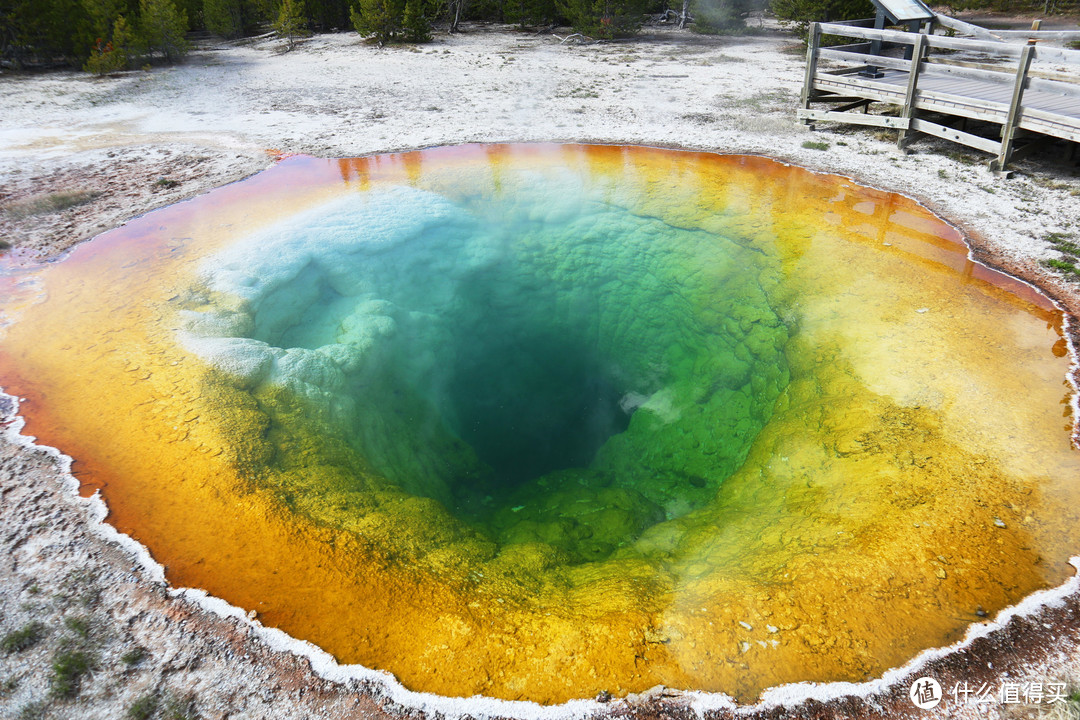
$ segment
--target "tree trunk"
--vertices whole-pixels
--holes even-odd
[[[679,16],[678,29],[684,29],[686,25],[688,17],[688,12],[690,0],[683,0],[682,4],[682,8]]]
[[[457,32],[460,18],[461,11],[464,0],[454,0],[454,17],[449,30],[450,33]]]

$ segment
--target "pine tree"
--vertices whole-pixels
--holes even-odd
[[[644,21],[650,0],[560,0],[559,9],[571,23],[575,30],[591,37],[607,39],[632,36],[639,31]]]
[[[125,69],[131,64],[134,44],[136,39],[125,18],[121,15],[116,18],[112,25],[111,40],[98,39],[91,53],[84,66],[84,70],[100,75],[108,74]]]
[[[118,56],[119,69],[127,69],[133,65],[134,58],[138,55],[141,48],[141,40],[136,31],[121,14],[113,25],[112,40],[113,50]]]
[[[359,0],[359,11],[355,7],[351,9],[350,16],[357,32],[363,35],[373,35],[381,42],[394,42],[402,39],[411,42],[425,42],[430,40],[430,17],[434,12],[432,0]]]
[[[558,10],[555,6],[555,0],[507,0],[502,9],[504,16],[508,23],[516,23],[520,27],[524,29],[526,25],[549,25],[555,22],[555,18],[558,14]]]
[[[96,38],[111,38],[113,25],[119,17],[123,16],[125,9],[123,0],[79,0],[90,21],[89,31],[94,34]]]
[[[783,25],[794,27],[797,34],[805,41],[807,37],[809,24],[813,22],[828,22],[873,17],[875,11],[869,0],[772,0],[770,8]]]
[[[205,29],[202,18],[203,10],[203,4],[202,0],[174,0],[174,4],[179,12],[184,14],[188,19],[188,30]]]
[[[297,38],[308,34],[306,29],[307,23],[303,10],[302,0],[282,0],[279,13],[274,25],[275,30],[278,36],[286,39],[289,51],[293,49]]]
[[[404,13],[404,3],[399,0],[359,0],[359,8],[351,8],[350,17],[355,30],[362,35],[374,35],[379,41],[384,43],[393,41],[401,29],[401,18]]]
[[[351,3],[346,0],[304,0],[304,14],[308,22],[309,28],[313,27],[321,31],[326,31],[347,28],[350,22],[349,12]]]
[[[120,16],[134,16],[133,8],[127,8],[124,0],[79,0],[79,4],[83,12],[84,22],[77,26],[71,27],[70,31],[76,34],[75,43],[84,58],[92,54],[102,55],[102,47],[112,42],[113,26]]]
[[[518,24],[521,29],[528,25],[553,24],[558,13],[554,0],[508,0],[503,7],[504,15],[507,22]]]
[[[425,0],[406,0],[401,22],[404,38],[410,42],[427,42],[431,40],[430,29],[430,22],[427,16],[427,9]]]
[[[0,0],[0,49],[4,58],[10,58],[16,67],[51,62],[58,59],[66,59],[78,66],[86,59],[97,36],[93,34],[91,19],[79,0]]]
[[[167,62],[174,62],[187,53],[188,45],[185,37],[188,27],[188,21],[186,13],[177,10],[173,0],[140,0],[140,23],[144,40],[150,52],[159,51]]]
[[[243,14],[240,0],[203,0],[203,17],[206,28],[211,32],[222,37],[231,38],[240,37],[243,33]]]

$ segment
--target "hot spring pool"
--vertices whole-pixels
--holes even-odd
[[[147,546],[174,585],[205,589],[347,662],[392,672],[407,688],[454,696],[483,695],[548,703],[663,686],[725,692],[746,701],[767,687],[794,681],[863,680],[961,636],[968,625],[1066,577],[1077,549],[1080,457],[1071,443],[1073,388],[1061,313],[1029,287],[970,261],[958,232],[909,199],[763,159],[614,146],[502,145],[456,147],[338,161],[294,157],[247,181],[144,216],[81,247],[63,262],[5,273],[0,385],[24,401],[27,432],[69,454],[86,493],[101,489],[115,526]]]

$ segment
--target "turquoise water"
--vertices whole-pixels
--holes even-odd
[[[606,556],[656,522],[680,516],[706,501],[743,460],[788,378],[783,350],[788,335],[756,279],[761,255],[729,239],[642,215],[569,176],[519,179],[522,185],[495,198],[452,198],[403,187],[343,199],[232,248],[206,262],[206,285],[230,307],[195,313],[188,332],[218,352],[221,367],[236,371],[244,387],[284,386],[305,400],[306,413],[326,423],[375,473],[408,493],[438,500],[462,519],[481,526],[501,543],[543,541],[584,560]]]

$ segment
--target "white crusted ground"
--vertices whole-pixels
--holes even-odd
[[[1050,232],[1070,230],[1080,219],[1080,183],[1069,166],[1051,163],[1021,164],[1031,175],[1009,183],[993,179],[979,162],[986,156],[948,145],[944,152],[930,152],[931,142],[922,140],[909,157],[892,150],[892,131],[809,131],[792,121],[803,75],[804,55],[790,36],[778,35],[715,38],[668,30],[650,32],[635,41],[588,45],[561,43],[553,36],[477,27],[464,34],[438,37],[429,45],[379,48],[365,44],[353,33],[317,36],[288,54],[274,40],[207,48],[194,54],[185,65],[100,79],[72,73],[6,78],[0,89],[0,172],[5,188],[25,177],[81,163],[112,165],[107,152],[150,144],[164,148],[183,144],[196,156],[245,154],[258,158],[268,149],[335,157],[476,141],[586,141],[669,145],[723,152],[759,153],[834,172],[930,200],[932,206],[1006,255],[1026,258],[1051,256],[1043,238]],[[163,158],[163,178],[185,157]],[[807,139],[830,144],[826,151],[801,147]],[[109,168],[122,176],[124,166]]]

